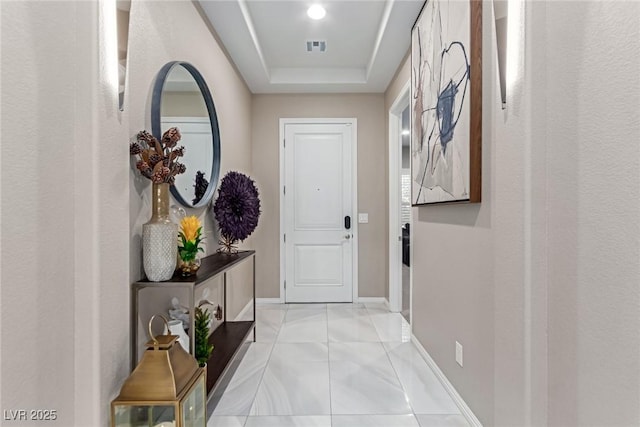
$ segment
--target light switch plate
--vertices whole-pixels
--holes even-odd
[[[361,223],[368,223],[368,213],[359,213],[358,216],[358,222]]]

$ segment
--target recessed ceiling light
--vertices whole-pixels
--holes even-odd
[[[314,4],[307,10],[307,14],[310,18],[315,20],[319,20],[325,17],[326,13],[326,11],[322,6],[318,4]]]

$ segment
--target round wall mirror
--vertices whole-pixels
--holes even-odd
[[[166,130],[177,126],[182,136],[179,144],[185,146],[185,154],[180,161],[186,165],[186,172],[176,176],[175,184],[171,188],[171,192],[178,202],[187,207],[202,207],[207,205],[213,196],[219,178],[220,162],[220,140],[217,116],[211,95],[203,77],[193,65],[185,62],[174,61],[165,65],[157,75],[152,97],[151,122],[153,135],[159,139]]]

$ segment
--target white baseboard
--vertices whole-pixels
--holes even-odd
[[[279,298],[256,298],[256,303],[259,304],[280,304],[285,302]]]
[[[447,392],[459,408],[462,414],[470,424],[472,427],[482,427],[481,423],[444,374],[426,350],[414,335],[412,333],[411,339],[414,344],[421,355],[437,377]]]
[[[244,316],[245,316],[247,312],[252,311],[253,307],[253,299],[251,299],[247,304],[240,312],[236,317],[235,320],[236,321],[242,320]]]
[[[357,303],[383,303],[388,309],[389,307],[389,303],[387,299],[383,297],[358,297]]]
[[[387,307],[389,307],[389,303],[387,299],[383,297],[358,297],[357,303],[383,303]],[[285,302],[279,298],[256,298],[256,304],[281,304]]]

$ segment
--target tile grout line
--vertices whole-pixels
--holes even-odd
[[[386,355],[394,374],[405,395],[405,399],[410,407],[411,413],[406,415],[412,415],[419,427],[420,425],[412,405],[409,402],[407,392],[391,360],[380,334],[379,335],[378,329],[373,321],[368,307],[363,304],[368,318],[374,327],[378,340],[374,342],[362,341],[340,342],[342,344],[377,344],[381,345],[385,354]],[[401,414],[387,414],[383,413],[377,414],[349,414],[349,416],[360,416],[364,417],[369,416],[398,416]],[[332,414],[332,422],[333,420],[333,412]]]
[[[250,408],[244,423],[243,427],[247,424],[252,411],[256,403],[257,395],[263,383],[264,377],[269,366],[271,360],[272,354],[275,348],[276,343],[286,317],[286,312],[288,312],[288,308],[285,304],[285,315],[282,320],[279,327],[273,342],[263,370],[262,374],[258,383],[258,386],[253,396],[253,401]]]
[[[411,413],[419,426],[420,424],[417,418],[414,407],[409,397],[407,389],[403,383],[391,358],[388,350],[383,341],[381,344],[397,379],[404,392],[407,403],[410,407]],[[402,340],[402,335],[401,338]]]
[[[371,315],[367,306],[365,305],[364,304],[365,310],[370,321],[379,340],[379,342],[382,342],[382,337],[380,333],[379,334],[378,329]]]
[[[326,313],[326,318],[327,340],[327,355],[329,390],[329,425],[332,427],[333,425],[333,418],[332,397],[331,372],[330,351],[329,324],[329,307],[328,303],[325,307]]]
[[[366,304],[364,304],[365,310],[366,310],[371,322],[371,323],[373,326],[377,336],[379,338],[380,342],[384,342],[382,340],[382,336],[379,331],[377,326],[372,317],[370,312],[369,309]]]

